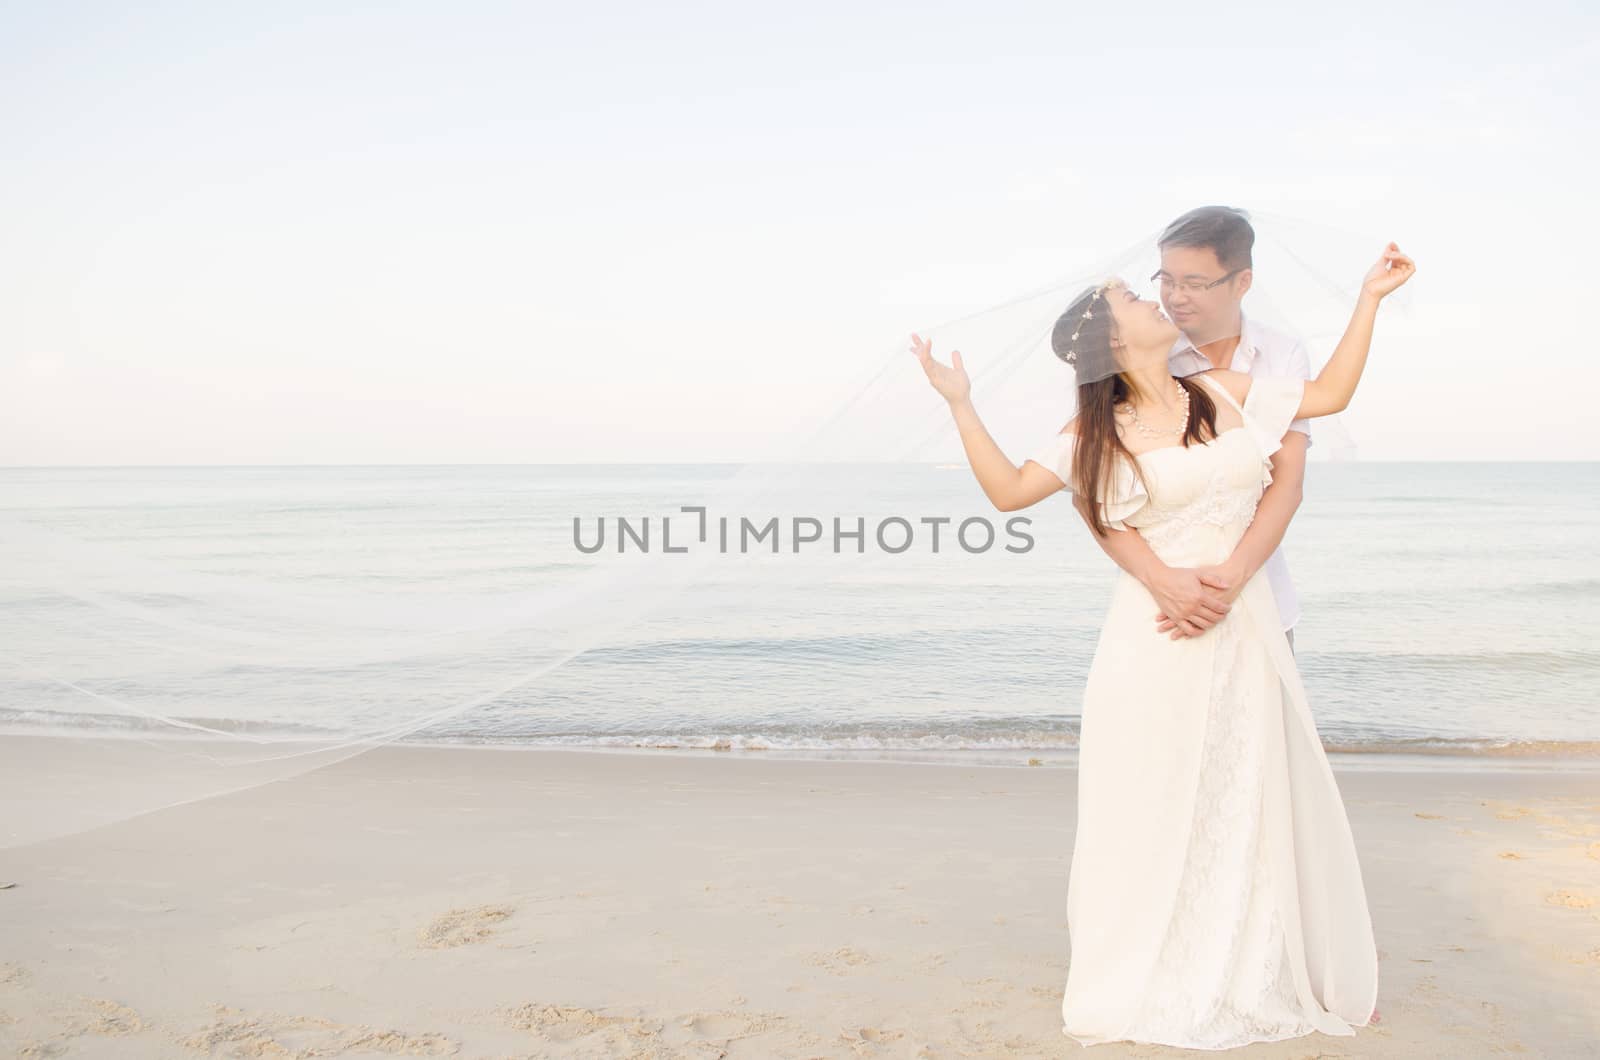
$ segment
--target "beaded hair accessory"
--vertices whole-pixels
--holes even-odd
[[[1093,311],[1095,303],[1103,299],[1105,290],[1111,286],[1114,281],[1109,280],[1096,287],[1090,298],[1089,304],[1081,316],[1081,320],[1093,320]],[[1077,350],[1070,345],[1063,356],[1066,363],[1076,366]],[[1082,325],[1081,322],[1071,336],[1071,341],[1076,342],[1079,338]]]

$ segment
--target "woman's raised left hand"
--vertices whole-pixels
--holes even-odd
[[[1372,267],[1364,278],[1363,289],[1370,296],[1381,299],[1405,283],[1415,274],[1416,268],[1412,259],[1400,252],[1396,244],[1391,242],[1386,248],[1377,263]]]

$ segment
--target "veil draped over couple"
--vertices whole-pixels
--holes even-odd
[[[1391,242],[1364,278],[1344,335],[1314,378],[1303,344],[1245,314],[1241,303],[1251,286],[1254,233],[1247,214],[1228,207],[1204,207],[1179,217],[1159,235],[1158,300],[1142,300],[1123,278],[1108,278],[1077,295],[1054,324],[1050,346],[1075,373],[1077,409],[1068,423],[1018,467],[1002,452],[980,420],[960,352],[942,364],[926,339],[913,334],[911,348],[954,417],[972,472],[996,509],[1016,512],[1066,488],[1092,537],[1120,567],[1083,693],[1077,816],[1067,895],[1070,961],[1062,1005],[1063,1031],[1085,1045],[1124,1040],[1215,1050],[1321,1032],[1346,1037],[1375,1020],[1378,970],[1375,940],[1353,835],[1296,666],[1292,631],[1300,612],[1279,544],[1298,505],[1312,421],[1348,406],[1365,367],[1380,302],[1414,275],[1415,264]]]

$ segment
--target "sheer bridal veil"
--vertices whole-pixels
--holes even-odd
[[[51,740],[50,768],[15,768],[0,779],[4,845],[36,842],[296,775],[396,741],[492,734],[513,714],[529,730],[584,742],[598,704],[626,715],[638,690],[649,687],[653,702],[740,700],[745,715],[780,717],[799,708],[775,691],[834,667],[897,665],[883,629],[978,629],[979,617],[957,610],[904,614],[879,601],[882,586],[967,578],[967,600],[984,598],[982,570],[945,559],[987,553],[997,562],[1028,562],[1004,547],[1019,540],[973,482],[947,409],[905,347],[911,331],[930,338],[940,361],[959,348],[972,377],[974,404],[1003,450],[1018,464],[1073,413],[1074,374],[1049,345],[1058,317],[1082,289],[1116,275],[1145,297],[1159,297],[1157,228],[1113,253],[1060,241],[1067,273],[1000,304],[934,325],[910,319],[898,335],[838,335],[860,367],[795,429],[773,434],[770,461],[683,469],[667,484],[647,465],[602,479],[579,465],[531,469],[516,490],[491,496],[478,469],[300,469],[293,497],[282,495],[280,469],[233,468],[221,488],[199,468],[150,469],[134,481],[107,469],[18,469],[0,521],[0,621],[8,648],[0,675],[0,724],[24,767],[28,748]],[[1392,233],[1353,234],[1258,212],[1247,317],[1304,341],[1315,373],[1342,333],[1362,277]],[[710,614],[749,633],[747,649],[762,681],[720,688],[696,660],[695,622]],[[931,512],[898,495],[885,464],[960,477],[958,510]],[[1026,515],[1060,525],[1072,547],[1094,549],[1069,506],[1050,501]],[[1353,444],[1335,420],[1313,424],[1314,457],[1350,455]],[[634,725],[606,728],[616,743],[650,743],[647,707]],[[813,594],[805,612],[783,606],[799,586]],[[1004,681],[1003,655],[972,660]],[[824,638],[834,638],[831,654],[810,653]]]

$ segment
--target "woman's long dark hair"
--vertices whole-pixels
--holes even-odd
[[[1143,477],[1137,461],[1116,430],[1114,407],[1131,399],[1132,389],[1125,376],[1117,372],[1078,386],[1078,411],[1075,418],[1076,438],[1072,462],[1070,487],[1079,497],[1096,502],[1108,496],[1114,487],[1115,461],[1125,458],[1142,485]],[[1114,362],[1111,341],[1116,333],[1110,307],[1098,286],[1082,293],[1057,321],[1052,334],[1052,350],[1086,375],[1099,375]],[[1180,378],[1178,382],[1190,395],[1189,419],[1181,441],[1183,446],[1216,438],[1216,405],[1204,386],[1193,380]],[[1103,538],[1108,532],[1099,502],[1087,504],[1087,515],[1094,532]],[[1095,311],[1089,320],[1082,316],[1091,307]]]

